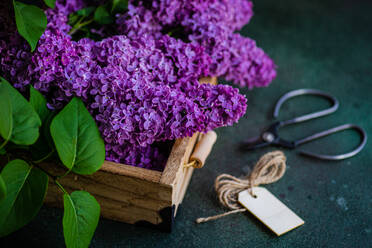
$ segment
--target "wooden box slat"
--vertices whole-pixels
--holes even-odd
[[[157,171],[153,170],[149,170],[144,168],[136,167],[128,165],[122,164],[117,163],[109,161],[105,161],[104,165],[102,166],[101,170],[115,174],[126,176],[133,177],[153,182],[159,182],[162,175],[162,172]]]
[[[198,134],[194,134],[193,136],[176,140],[173,146],[165,168],[163,172],[155,171],[107,161],[106,160],[101,169],[92,175],[78,175],[71,173],[59,180],[62,185],[70,192],[77,190],[85,190],[91,193],[97,200],[101,206],[101,215],[106,218],[128,223],[133,224],[152,226],[158,227],[164,230],[170,231],[176,213],[179,205],[182,201],[192,174],[194,168],[184,168],[183,165],[187,162],[196,143]],[[49,188],[45,202],[52,206],[62,207],[62,194],[53,181],[50,181]],[[65,171],[63,167],[49,164],[44,166],[52,175],[62,175]]]

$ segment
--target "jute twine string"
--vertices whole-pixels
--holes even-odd
[[[222,205],[231,210],[222,214],[204,218],[198,218],[195,222],[201,223],[216,219],[235,213],[247,211],[238,201],[238,195],[241,191],[248,190],[252,196],[256,197],[252,191],[252,187],[264,184],[269,184],[277,181],[284,175],[286,167],[286,158],[282,151],[274,151],[265,154],[261,157],[254,167],[250,175],[242,179],[240,179],[228,174],[221,174],[216,178],[214,187],[218,195],[218,199]]]

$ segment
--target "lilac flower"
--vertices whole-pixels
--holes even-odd
[[[120,34],[124,34],[129,37],[140,37],[146,34],[151,34],[154,36],[161,37],[161,32],[162,26],[154,19],[153,12],[143,7],[141,3],[137,6],[135,6],[130,3],[128,5],[128,11],[122,15],[119,15],[116,22],[118,31]]]
[[[224,76],[227,80],[231,80],[243,87],[244,86],[251,88],[256,87],[261,87],[269,85],[272,80],[276,77],[275,64],[261,48],[257,47],[255,41],[245,37],[243,37],[238,34],[233,34],[228,40],[226,49],[229,53],[230,63]]]
[[[13,17],[9,14],[11,10],[7,2],[0,1],[0,6],[0,68],[1,76],[6,78],[14,82],[16,87],[23,88],[24,83],[22,82],[26,80],[27,71],[27,67],[31,59],[31,55],[29,47],[19,35],[15,33],[16,27]],[[27,80],[27,84],[30,82]]]
[[[120,144],[126,142],[144,147],[155,142],[189,136],[198,131],[206,131],[212,128],[236,121],[245,112],[245,98],[239,103],[244,106],[237,111],[230,115],[231,119],[226,117],[224,113],[218,115],[217,112],[224,112],[225,109],[211,99],[205,103],[206,92],[223,86],[202,86],[197,83],[197,73],[193,74],[194,78],[189,75],[190,81],[193,80],[194,84],[189,84],[189,89],[180,83],[176,84],[178,77],[176,73],[176,67],[181,76],[185,75],[181,66],[177,67],[176,59],[170,59],[160,50],[155,47],[156,40],[146,35],[141,39],[131,40],[123,36],[115,36],[96,43],[96,47],[92,51],[97,54],[99,65],[98,71],[107,73],[101,75],[98,84],[101,90],[90,92],[96,95],[91,107],[99,112],[96,118],[102,128],[103,136]],[[225,94],[229,97],[236,97],[238,94],[237,90],[233,90],[230,86],[226,86],[230,91],[221,91],[220,94]],[[209,109],[216,105],[216,119],[209,118]],[[195,121],[190,125],[191,119]],[[192,45],[186,45],[191,49]],[[171,42],[166,44],[175,45]],[[168,76],[173,75],[174,79]],[[189,66],[188,62],[184,66]],[[199,99],[204,102],[199,103]],[[112,120],[107,123],[107,119]]]
[[[36,51],[31,54],[25,42],[15,31],[14,24],[7,24],[0,28],[0,73],[21,90],[30,83],[47,97],[49,108],[60,109],[75,95],[81,98],[96,121],[105,142],[108,160],[159,170],[164,166],[167,155],[159,146],[159,142],[190,136],[196,132],[204,132],[219,127],[233,124],[246,112],[246,98],[239,94],[238,90],[226,85],[200,85],[197,79],[210,75],[225,75],[227,79],[249,82],[248,86],[260,86],[269,82],[273,77],[273,63],[253,41],[234,34],[232,29],[240,28],[251,16],[251,4],[247,1],[223,1],[211,0],[189,1],[154,1],[150,3],[139,1],[130,1],[128,12],[117,18],[117,29],[123,35],[113,35],[105,38],[101,41],[95,41],[85,38],[74,42],[67,33],[71,28],[67,23],[67,15],[85,5],[82,0],[58,0],[55,9],[47,10],[48,25],[38,44]],[[169,25],[183,25],[190,39],[188,43],[168,36],[162,33]],[[6,23],[12,19],[0,16]],[[215,39],[211,34],[219,34]]]
[[[211,56],[212,60],[210,67],[210,71],[212,75],[221,76],[232,81],[240,86],[246,86],[250,88],[266,86],[274,79],[276,75],[274,63],[261,49],[257,47],[255,41],[232,32],[240,28],[249,21],[252,15],[252,3],[244,0],[237,1],[229,0],[225,1],[216,1],[212,4],[205,11],[199,12],[195,12],[191,17],[183,19],[182,24],[189,33],[188,37],[191,42],[198,44],[206,48],[206,52]]]
[[[250,88],[267,86],[276,76],[275,65],[271,59],[264,53],[262,49],[258,48],[253,40],[234,33],[249,21],[253,14],[252,7],[252,2],[245,0],[210,0],[190,1],[178,0],[174,1],[164,0],[155,0],[150,3],[133,1],[129,3],[129,7],[130,11],[119,18],[117,22],[119,33],[128,35],[133,38],[141,37],[147,33],[159,39],[163,38],[162,32],[173,27],[181,26],[187,36],[189,42],[202,47],[206,53],[210,55],[211,61],[209,64],[209,75],[224,77],[229,80],[240,86],[246,86]]]

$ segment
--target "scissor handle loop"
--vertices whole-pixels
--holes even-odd
[[[330,114],[334,112],[338,109],[339,105],[339,103],[337,99],[333,96],[329,94],[319,90],[313,89],[299,89],[288,92],[281,97],[276,104],[273,114],[273,118],[277,118],[279,114],[279,111],[283,103],[291,98],[302,95],[316,95],[321,96],[331,101],[333,105],[329,108],[315,112],[303,115],[289,120],[285,120],[280,122],[280,126],[285,126],[291,124],[302,122]]]
[[[352,157],[353,156],[360,152],[364,147],[367,141],[367,135],[364,129],[357,125],[353,124],[345,124],[317,133],[307,137],[300,140],[295,141],[295,146],[301,145],[301,144],[309,142],[313,140],[327,136],[334,133],[342,131],[348,129],[354,129],[358,131],[362,138],[361,143],[352,151],[347,153],[336,155],[327,155],[319,154],[302,150],[299,152],[303,155],[320,159],[327,160],[341,160]]]

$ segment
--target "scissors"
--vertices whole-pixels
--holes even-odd
[[[274,110],[273,117],[277,119],[281,107],[284,102],[291,98],[302,95],[315,95],[323,97],[331,101],[332,102],[332,106],[326,109],[296,117],[292,119],[275,122],[266,128],[259,136],[249,139],[242,143],[242,149],[249,150],[260,148],[272,145],[286,148],[293,149],[303,144],[329,135],[338,132],[348,129],[355,129],[361,136],[361,143],[352,151],[347,153],[336,155],[319,154],[304,150],[300,150],[300,154],[307,156],[324,160],[341,160],[352,157],[361,151],[367,142],[367,135],[363,128],[354,124],[345,124],[331,128],[298,140],[289,141],[284,139],[279,136],[278,132],[280,128],[285,126],[303,122],[331,114],[337,110],[339,106],[338,100],[333,96],[320,90],[312,89],[297,89],[289,92],[283,95],[277,102]]]

